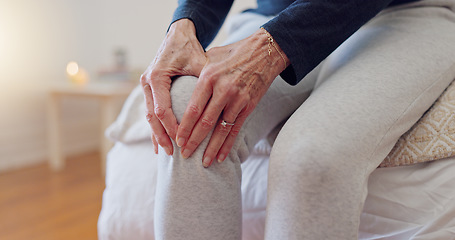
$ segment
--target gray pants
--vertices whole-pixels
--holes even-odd
[[[203,168],[201,160],[210,135],[189,159],[181,159],[177,145],[173,156],[166,156],[161,148],[158,157],[158,176],[155,211],[155,229],[156,239],[241,239],[242,210],[240,193],[241,173],[240,165],[257,142],[271,133],[281,122],[286,121],[274,143],[270,159],[268,182],[268,198],[265,239],[357,239],[359,219],[367,193],[367,183],[369,175],[387,155],[399,137],[411,127],[432,104],[455,77],[455,1],[427,0],[395,7],[383,11],[352,36],[302,81],[296,86],[288,86],[279,76],[244,125],[231,152],[224,163],[215,163],[209,168]],[[193,77],[181,77],[174,82],[171,91],[174,111],[178,119],[182,116],[197,80]],[[249,24],[249,29],[238,28],[246,34],[258,29],[259,24]]]

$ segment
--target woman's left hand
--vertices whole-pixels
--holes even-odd
[[[285,69],[288,59],[276,43],[270,45],[270,39],[264,30],[260,29],[251,36],[234,44],[210,49],[206,54],[208,60],[201,73],[195,89],[181,121],[177,133],[177,144],[181,147],[181,153],[184,158],[188,158],[195,150],[212,129],[215,128],[204,154],[202,163],[204,167],[209,167],[215,158],[221,163],[230,151],[244,122],[266,92],[277,75]]]

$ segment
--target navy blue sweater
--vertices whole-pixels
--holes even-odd
[[[296,84],[350,36],[369,20],[386,7],[419,0],[258,0],[258,8],[247,10],[266,15],[278,15],[263,26],[273,37],[289,59],[291,64],[281,75],[285,81],[292,85]],[[193,21],[195,25],[198,39],[204,48],[208,46],[218,32],[232,6],[233,0],[178,0],[179,5],[173,16],[173,22],[183,18],[187,18]]]

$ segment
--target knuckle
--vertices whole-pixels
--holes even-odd
[[[147,122],[152,123],[154,116],[152,113],[148,113],[147,112],[146,117]]]
[[[161,120],[163,120],[165,116],[166,112],[166,109],[163,108],[159,106],[156,106],[154,110],[154,112],[157,118]]]
[[[192,117],[199,116],[200,112],[200,108],[196,105],[193,104],[188,107],[188,112]]]
[[[200,124],[203,129],[207,129],[206,130],[211,128],[211,126],[212,128],[214,124],[214,120],[209,118],[203,118],[202,120],[201,118]]]
[[[233,126],[233,127],[230,132],[229,134],[231,135],[229,136],[236,137],[240,132],[241,127]]]
[[[202,73],[200,79],[205,82],[211,84],[216,81],[216,80],[218,77],[217,68],[211,65],[205,67],[203,74]]]
[[[235,96],[232,92],[231,88],[228,86],[222,86],[218,87],[216,91],[217,91],[217,95],[224,99],[229,98],[231,98]]]
[[[235,96],[239,97],[238,94],[239,96],[239,92],[240,90],[238,88],[226,86],[227,92],[226,90],[226,95],[231,96]]]

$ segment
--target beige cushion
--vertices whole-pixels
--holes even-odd
[[[381,164],[380,167],[385,167],[400,166],[436,160],[453,156],[455,155],[455,83],[453,82],[446,90],[435,103],[410,130],[401,137],[389,154]]]

